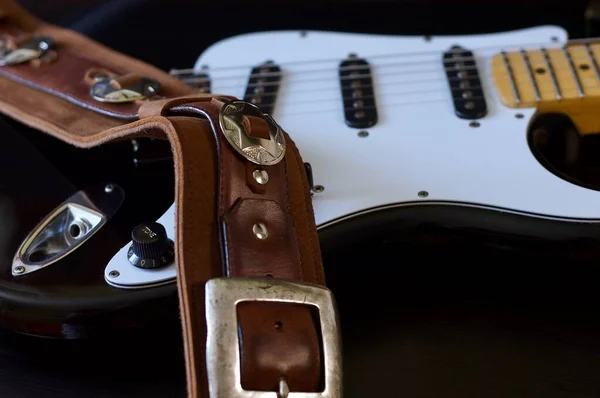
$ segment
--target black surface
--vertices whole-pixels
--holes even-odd
[[[353,245],[325,257],[329,277],[335,276],[334,288],[339,302],[344,332],[346,394],[347,398],[385,396],[413,398],[503,397],[586,398],[600,396],[600,328],[595,291],[600,272],[593,266],[586,267],[563,263],[555,266],[549,261],[472,249],[466,243],[454,250],[440,250],[429,245],[408,245],[398,241],[376,246],[366,242],[362,249]],[[64,13],[51,12],[55,22],[86,33],[107,45],[164,68],[192,66],[199,53],[211,43],[232,34],[269,29],[325,29],[345,31],[405,34],[474,33],[520,28],[540,24],[560,24],[569,30],[573,38],[583,34],[583,8],[586,2],[548,2],[541,10],[539,2],[491,8],[480,4],[470,8],[408,2],[400,9],[391,1],[365,6],[364,2],[320,2],[317,8],[305,2],[290,9],[287,2],[239,2],[208,5],[203,2],[171,2],[117,0]],[[184,397],[185,384],[181,333],[176,323],[88,341],[52,341],[0,333],[0,397]]]

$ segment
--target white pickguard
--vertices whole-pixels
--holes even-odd
[[[491,80],[490,57],[499,51],[542,46],[562,46],[568,39],[564,29],[551,25],[515,31],[481,35],[433,37],[427,40],[423,37],[389,36],[310,31],[279,31],[246,34],[229,38],[210,46],[197,60],[194,68],[197,72],[206,64],[214,93],[232,95],[243,99],[251,68],[271,59],[282,68],[282,78],[272,117],[287,131],[298,146],[304,161],[312,164],[315,184],[324,186],[325,190],[314,195],[313,200],[317,225],[321,228],[365,211],[417,201],[430,202],[448,201],[501,208],[510,211],[533,213],[543,217],[592,220],[600,219],[600,193],[562,180],[544,168],[533,156],[527,142],[526,129],[535,109],[510,109],[502,105]],[[455,116],[441,55],[453,45],[459,45],[474,52],[489,111],[477,128],[470,127],[470,121]],[[371,64],[379,120],[373,128],[364,129],[370,134],[364,138],[357,136],[358,130],[345,125],[337,67],[351,52],[367,60]],[[425,190],[429,195],[424,198],[417,194]],[[514,117],[518,112],[525,117]]]

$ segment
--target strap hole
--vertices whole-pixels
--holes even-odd
[[[281,331],[283,327],[283,323],[280,321],[276,321],[274,325],[275,329],[279,331]]]

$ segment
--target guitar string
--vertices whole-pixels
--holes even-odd
[[[357,111],[357,108],[346,108],[338,106],[334,108],[322,108],[311,110],[304,110],[297,112],[288,112],[273,114],[274,117],[278,118],[286,116],[291,116],[304,115],[318,113],[327,113],[340,112],[343,118],[343,113],[347,111]],[[388,107],[405,106],[412,105],[429,103],[442,102],[449,102],[448,98],[433,98],[431,99],[420,100],[414,101],[415,100],[399,102],[386,103],[387,108]],[[361,108],[365,110],[377,109],[377,105],[375,106],[368,106]],[[475,100],[479,99],[483,99],[483,97],[474,97]],[[514,110],[518,112],[519,108]]]
[[[525,43],[512,45],[496,46],[498,45],[466,48],[461,51],[475,51],[494,50],[501,51],[513,48],[517,51],[524,47],[535,46],[541,47],[546,45],[550,48],[560,48],[560,46],[570,43],[559,43],[537,42]],[[406,57],[418,55],[439,55],[445,52],[438,50],[434,51],[428,50],[424,51],[405,53],[393,53],[369,55],[366,59],[378,59],[394,57]],[[341,58],[326,58],[322,59],[281,62],[276,65],[287,66],[313,64],[335,62],[339,62]],[[255,68],[257,65],[238,65],[234,66],[220,67],[213,69],[209,67],[209,71],[236,70],[236,69],[243,70]],[[172,72],[179,73],[193,73],[197,70],[194,68],[188,68],[186,69],[171,69]],[[427,46],[426,42],[423,46]]]
[[[373,83],[386,86],[409,85],[413,85],[417,83],[431,83],[445,81],[449,83],[457,82],[461,82],[480,79],[480,76],[468,75],[464,77],[442,77],[396,81],[381,82]],[[399,76],[400,74],[396,72],[377,72],[373,74],[359,74],[355,76],[339,78],[328,77],[308,79],[301,79],[287,80],[286,84],[292,83],[297,84],[316,82],[344,81],[375,77],[379,79],[380,77]],[[282,83],[278,82],[273,82],[242,84],[214,85],[217,92],[228,92],[235,90],[257,88],[264,89],[270,87],[277,87]],[[600,81],[597,76],[582,76],[580,72],[578,75],[582,82],[585,91],[600,87]],[[305,92],[310,91],[311,93],[328,91],[333,90],[339,90],[341,86],[333,87],[325,87],[321,86],[317,89],[311,88],[302,88],[286,91],[287,94]],[[518,81],[529,77],[526,71],[513,71],[514,78]],[[461,91],[471,89],[481,89],[482,87],[473,86],[471,87],[457,87],[453,88],[447,87],[441,90]],[[560,86],[562,90],[568,90],[576,88],[576,83],[570,80],[568,84],[561,82]],[[441,73],[441,68],[427,70],[420,70],[419,74],[430,73]],[[496,72],[495,76],[511,79],[509,74],[506,70],[505,72]],[[277,96],[277,92],[260,94],[261,97]],[[461,68],[463,72],[478,69],[477,66]],[[590,78],[593,82],[595,87],[590,87]],[[371,85],[367,84],[362,87],[367,88]],[[223,80],[232,80],[230,79],[220,78]],[[555,71],[561,69],[555,67]],[[547,74],[544,78],[550,78]],[[291,74],[288,78],[296,75]],[[538,75],[536,80],[541,79]]]
[[[385,68],[409,65],[430,65],[436,62],[432,60],[428,62],[424,61],[416,62],[390,63],[380,64],[358,65],[345,67],[334,69],[322,69],[294,71],[294,75],[303,75],[334,72],[339,74],[339,71],[357,71],[369,69],[374,67],[381,68]],[[282,77],[287,75],[284,70],[279,72],[264,72],[252,73],[248,75],[223,76],[218,77],[224,79],[250,79],[276,77]],[[495,56],[481,56],[479,57],[466,57],[456,58],[451,61],[440,63],[443,65],[477,61],[478,59],[485,60],[491,59]],[[187,83],[202,83],[211,81],[211,76],[201,77],[197,74],[190,77],[179,77],[176,73],[172,75]],[[470,70],[474,70],[478,69],[478,65],[466,65],[458,67],[456,66],[444,67],[441,69],[445,71]],[[591,60],[588,55],[579,57],[575,56],[570,57],[574,62],[583,61],[577,66],[586,65],[591,71]],[[567,65],[565,66],[559,66],[554,68],[555,71],[562,71],[571,70],[571,66]],[[397,74],[418,73],[423,72],[420,69],[415,71],[398,71]],[[344,76],[340,79],[352,79],[357,77],[349,76]],[[523,59],[519,59],[519,63],[526,67]],[[568,63],[566,56],[565,59],[560,61],[562,63]],[[519,72],[523,74],[528,72]],[[553,60],[555,63],[559,61]]]
[[[405,76],[396,72],[376,72],[367,74],[357,75],[351,78],[327,77],[308,79],[301,79],[287,80],[285,84],[299,84],[321,82],[329,82],[333,80],[337,82],[353,81],[360,79],[368,79],[395,76]],[[467,76],[461,77],[452,76],[450,77],[441,77],[421,79],[416,79],[398,81],[386,82],[386,84],[405,84],[424,83],[442,81],[448,81],[449,83],[477,79],[481,79],[481,76],[476,76],[467,74]],[[256,88],[278,87],[283,83],[279,82],[265,82],[263,83],[257,83],[243,84],[237,83],[226,85],[219,85],[221,90],[245,88],[245,89]],[[600,80],[595,76],[579,76],[583,81],[584,86],[589,86],[590,82],[587,80],[593,79],[596,85],[600,86]],[[305,91],[318,92],[330,89],[321,87],[317,89],[301,89],[291,90],[287,92],[299,92]],[[433,69],[429,70],[421,70],[418,74],[433,74],[443,72],[439,69]],[[526,72],[513,73],[517,81],[528,77]],[[510,78],[509,72],[498,72],[493,74],[498,77],[503,77]],[[466,68],[461,71],[476,69],[474,68]],[[232,80],[225,78],[219,78],[219,80]],[[289,78],[295,76],[293,74],[285,77]],[[211,84],[218,79],[212,79]],[[561,87],[568,88],[563,83]]]
[[[429,65],[440,60],[431,60],[429,61],[399,62],[389,63],[345,66],[333,69],[318,69],[295,71],[294,74],[298,75],[322,73],[346,71],[358,71],[374,67],[381,68],[414,65]],[[456,57],[450,60],[442,60],[443,70],[448,71],[456,71],[455,63],[476,62],[479,60],[488,60],[499,54],[494,54],[490,56],[478,56]],[[237,79],[244,79],[276,77],[286,76],[284,70],[279,72],[256,72],[244,75],[228,76],[220,76],[220,78]],[[191,73],[192,77],[177,77],[186,74],[171,71],[170,74],[185,82],[196,83],[208,82],[212,79],[210,75],[206,77],[197,77],[206,72]],[[563,71],[571,68],[563,51],[553,51],[551,47],[549,53],[558,55],[565,58],[560,60],[563,63],[568,65],[555,67],[555,71]],[[571,58],[574,62],[581,61],[589,68],[592,61],[587,51],[584,55],[573,55],[571,50]],[[477,65],[465,65],[460,68],[476,69]],[[519,52],[519,62],[525,64]],[[406,75],[406,71],[398,72],[397,73]],[[255,66],[251,69],[262,69],[259,67]],[[207,71],[211,74],[215,71]],[[453,65],[447,68],[446,65]],[[412,70],[407,73],[414,73]],[[597,57],[600,55],[593,53]]]

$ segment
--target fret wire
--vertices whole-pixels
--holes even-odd
[[[575,67],[570,53],[568,48],[567,47],[563,47],[563,52],[568,62],[571,72],[574,82],[575,80],[577,92],[579,97],[584,97],[584,93],[583,88]]]
[[[584,46],[589,57],[592,63],[595,74],[599,83],[600,83],[600,69],[597,62],[594,54],[589,44],[590,43],[585,43]]]
[[[513,70],[509,60],[506,52],[501,50],[501,54],[504,62],[505,67],[507,70],[510,80],[512,90],[515,101],[516,104],[520,104],[521,100],[514,76]]]
[[[539,102],[541,98],[540,92],[537,83],[535,79],[530,61],[528,54],[526,50],[522,49],[521,52],[522,57],[525,64],[529,79],[532,86],[534,90],[535,99]]]
[[[557,100],[558,100],[562,99],[562,95],[558,83],[553,66],[547,50],[546,48],[542,48],[541,51],[544,57],[544,59],[546,66],[549,71],[555,92],[555,96]]]

